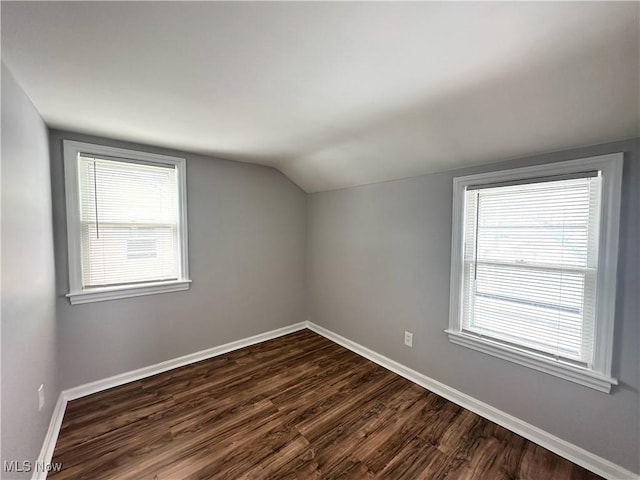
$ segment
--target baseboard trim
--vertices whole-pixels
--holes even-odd
[[[62,423],[67,404],[70,401],[118,386],[171,370],[177,368],[214,357],[249,346],[286,335],[307,328],[307,321],[298,323],[208,349],[204,350],[107,378],[64,390],[59,395],[41,451],[37,461],[39,465],[50,465]],[[31,480],[46,480],[48,472],[39,470],[35,468]]]
[[[325,328],[308,321],[291,325],[163,362],[68,389],[60,392],[38,460],[39,465],[48,465],[51,461],[68,402],[95,393],[138,380],[272,339],[307,328],[397,374],[495,423],[504,427],[553,452],[609,480],[640,480],[640,476],[615,464],[476,399],[422,374]],[[47,472],[34,471],[32,480],[46,480]]]
[[[172,359],[152,365],[68,389],[63,392],[67,401],[76,399],[118,386],[171,370],[183,366],[207,359],[291,333],[306,328],[306,321],[295,324],[211,348]]]
[[[529,440],[590,471],[610,480],[639,480],[640,476],[610,461],[598,456],[517,418],[405,366],[353,341],[311,322],[307,322],[307,328],[348,349],[450,401],[479,415]]]
[[[62,392],[58,396],[56,404],[53,411],[48,430],[45,437],[42,448],[33,472],[32,480],[44,480],[47,476],[47,470],[41,467],[50,464],[58,437],[66,408],[67,402]]]

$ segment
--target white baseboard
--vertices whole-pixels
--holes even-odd
[[[183,356],[153,365],[85,384],[62,391],[55,406],[47,433],[38,460],[38,465],[48,465],[51,461],[68,402],[85,396],[151,376],[173,369],[227,353],[249,346],[292,333],[307,328],[307,321],[295,324],[277,329],[208,349]],[[47,472],[34,467],[32,480],[46,480]]]
[[[63,419],[66,408],[67,401],[61,391],[53,411],[48,430],[45,437],[41,451],[33,471],[32,480],[44,480],[47,476],[47,471],[41,467],[48,465],[51,461]]]
[[[48,465],[51,460],[62,422],[67,403],[72,400],[160,373],[259,343],[307,328],[397,374],[497,424],[502,426],[563,457],[601,476],[611,480],[640,480],[640,476],[568,442],[439,382],[333,332],[310,322],[302,322],[295,324],[156,364],[65,390],[60,395],[54,409],[49,427],[38,459],[39,465]],[[47,472],[34,471],[32,480],[46,480]]]
[[[215,347],[197,352],[117,375],[68,389],[63,392],[67,401],[69,401],[111,388],[161,373],[183,366],[207,359],[291,333],[306,328],[306,321],[295,324]]]
[[[372,350],[311,322],[307,322],[307,328],[397,374],[452,402],[477,414],[529,440],[590,471],[610,480],[640,480],[640,475],[634,473],[605,459],[583,449],[502,411],[407,367]]]

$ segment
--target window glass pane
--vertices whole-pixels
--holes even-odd
[[[79,162],[82,250],[82,275],[84,288],[144,282],[177,279],[179,274],[178,243],[178,197],[176,168],[171,166],[162,166],[103,159],[89,158],[81,156]]]
[[[478,191],[478,224],[477,255],[478,259],[492,261],[525,262],[530,263],[587,267],[587,262],[590,207],[590,187],[597,177],[589,178],[492,188]]]
[[[600,177],[592,177],[495,187],[467,191],[465,213],[465,262],[463,308],[463,330],[560,358],[587,364],[592,362],[595,306],[595,266],[597,262],[597,244]]]

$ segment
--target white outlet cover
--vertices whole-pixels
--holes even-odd
[[[41,411],[43,407],[45,402],[44,393],[44,386],[42,383],[38,389],[38,410]]]
[[[406,346],[412,347],[412,344],[413,336],[412,332],[405,331],[405,335],[404,342]]]

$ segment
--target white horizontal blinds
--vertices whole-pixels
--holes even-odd
[[[175,166],[140,163],[122,160],[89,157],[81,154],[78,159],[78,169],[80,193],[82,265],[83,288],[99,287],[177,279],[179,275],[178,250],[178,205],[177,174]]]
[[[465,224],[463,330],[475,334],[531,350],[553,358],[588,365],[592,363],[595,310],[595,285],[599,229],[600,175],[558,180],[538,179],[532,182],[471,189],[466,191]]]

